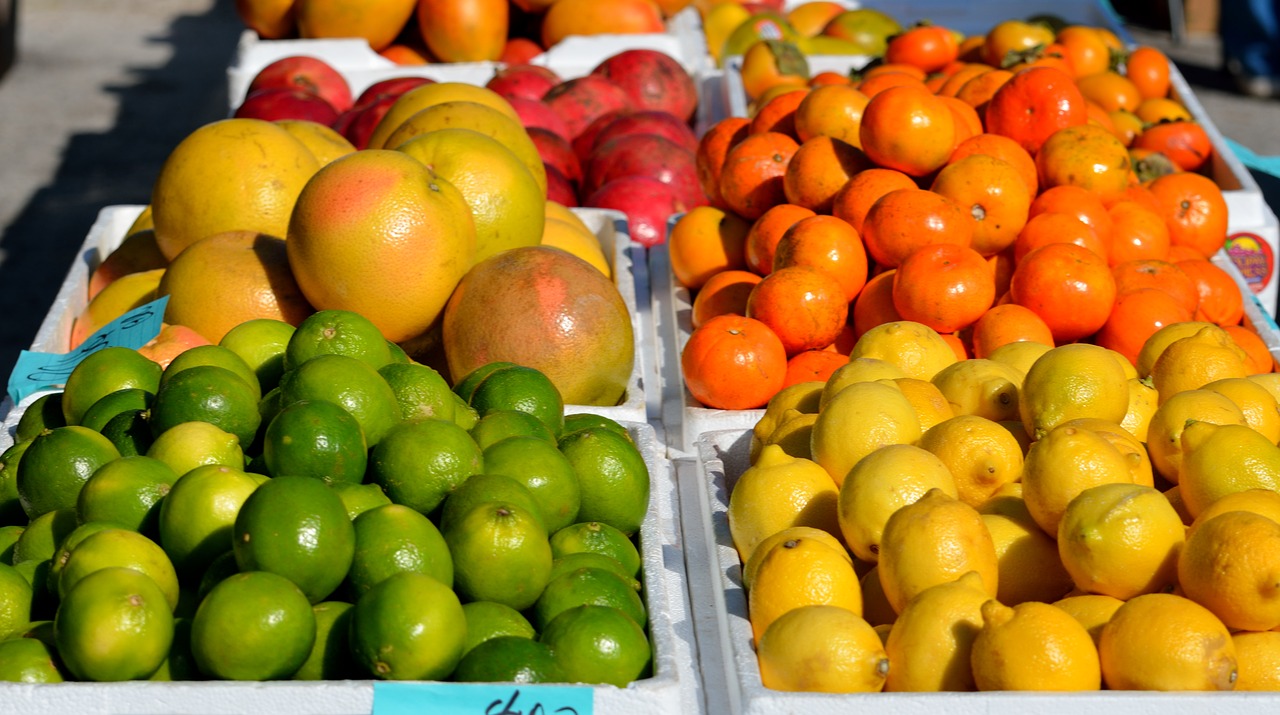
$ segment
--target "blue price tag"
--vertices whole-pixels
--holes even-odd
[[[373,715],[416,715],[428,711],[435,715],[590,715],[593,711],[593,688],[576,686],[473,683],[397,682],[374,682]]]
[[[15,404],[37,391],[61,388],[72,371],[86,356],[105,347],[116,346],[136,349],[144,345],[159,333],[168,300],[165,296],[130,311],[98,330],[73,351],[63,354],[22,351],[10,376],[7,388],[8,393]]]

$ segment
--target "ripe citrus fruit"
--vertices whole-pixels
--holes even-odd
[[[447,382],[434,367],[417,363],[390,363],[379,369],[379,373],[390,386],[399,404],[402,419],[409,422],[432,418],[455,420],[456,400]]]
[[[265,571],[250,571],[232,575],[212,588],[199,605],[192,623],[192,651],[201,672],[221,679],[258,681],[288,678],[302,666],[311,652],[316,636],[316,623],[312,605],[300,589],[285,577]]]
[[[106,347],[87,356],[80,362],[68,377],[60,402],[65,423],[72,425],[79,424],[85,413],[95,402],[107,395],[126,388],[140,388],[153,394],[158,390],[161,371],[155,363],[139,355],[136,351],[121,347]]]
[[[521,508],[531,515],[545,528],[545,523],[539,503],[531,490],[522,481],[505,475],[481,473],[472,476],[455,489],[445,500],[439,518],[439,526],[442,531],[448,530],[474,507],[487,502],[506,502]]]
[[[519,637],[533,640],[536,636],[536,630],[521,613],[506,605],[490,601],[473,601],[462,605],[463,611],[466,617],[467,635],[464,652],[468,652],[485,641],[499,637]]]
[[[957,495],[955,480],[946,465],[933,454],[915,445],[897,444],[880,447],[857,462],[849,472],[839,490],[839,522],[845,542],[857,557],[868,562],[878,562],[885,523],[893,513],[923,497],[930,489],[939,488],[953,497]]]
[[[350,625],[354,610],[354,604],[338,601],[326,601],[314,605],[312,610],[316,623],[316,638],[310,653],[302,665],[291,677],[295,680],[341,680],[358,678],[360,673],[351,654],[349,642]]]
[[[184,580],[202,573],[217,556],[231,549],[235,518],[243,503],[265,478],[226,466],[209,465],[196,468],[182,475],[162,502],[159,520],[160,543]]]
[[[764,448],[755,464],[741,474],[730,490],[728,520],[733,542],[741,560],[746,563],[763,540],[788,527],[808,526],[825,531],[839,538],[840,530],[837,513],[838,488],[825,469],[813,461],[789,456],[779,446],[771,445]]]
[[[521,611],[534,604],[548,582],[553,558],[546,532],[530,512],[505,502],[484,502],[472,508],[443,532],[454,566],[455,589],[466,600],[493,600]]]
[[[576,518],[580,521],[596,521],[608,524],[627,534],[637,533],[649,508],[650,476],[642,455],[629,437],[605,427],[581,429],[562,438],[558,447],[575,469],[581,494],[581,504]]]
[[[447,586],[421,573],[403,572],[388,577],[374,586],[357,601],[351,625],[351,641],[356,660],[376,678],[387,680],[440,680],[452,673],[462,656],[467,633],[464,612],[456,594]]]
[[[610,684],[623,687],[642,676],[650,666],[652,652],[644,632],[632,619],[619,610],[607,606],[581,605],[563,612],[550,622],[540,635],[540,641],[550,646],[557,662],[569,682]]]
[[[16,477],[16,488],[23,510],[32,518],[63,508],[74,508],[82,486],[99,467],[119,457],[119,453],[107,438],[87,428],[78,426],[67,426],[46,431],[35,437],[20,459]]]
[[[157,394],[151,409],[150,418],[153,434],[158,437],[167,430],[182,423],[199,421],[209,423],[236,437],[242,447],[252,444],[261,422],[255,386],[251,386],[230,370],[212,365],[199,365],[181,371],[166,381]]]
[[[1151,487],[1134,484],[1111,483],[1085,489],[1068,504],[1058,528],[1058,548],[1064,565],[1081,591],[1113,596],[1124,601],[1141,594],[1169,590],[1177,581],[1177,558],[1184,542],[1184,527],[1180,518],[1163,494]]]
[[[1101,687],[1101,672],[1096,648],[1087,630],[1066,611],[1045,603],[1029,602],[1009,607],[992,600],[982,605],[983,626],[973,644],[972,661],[976,685],[979,690],[1046,690],[1055,691],[1096,690]]]
[[[343,355],[331,354],[314,357],[282,376],[280,388],[280,403],[282,408],[297,401],[307,399],[330,401],[340,406],[357,419],[370,447],[376,446],[393,426],[400,422],[400,409],[390,385],[369,365],[356,358]]]
[[[530,413],[545,423],[557,439],[563,430],[564,416],[564,402],[555,384],[543,373],[536,369],[517,365],[509,365],[488,371],[474,386],[467,401],[482,418],[492,410],[514,409]]]
[[[454,423],[438,419],[429,419],[416,422],[407,422],[394,426],[370,452],[369,477],[381,486],[393,502],[413,508],[423,514],[431,514],[452,491],[473,475],[481,472],[484,466],[481,450],[468,433]]]
[[[890,664],[879,636],[869,624],[856,614],[835,606],[813,605],[795,609],[778,618],[761,637],[758,647],[762,683],[768,688],[787,691],[844,692],[877,692],[882,689]],[[831,663],[828,667],[813,667],[813,663]]]
[[[1237,676],[1237,660],[1229,631],[1213,613],[1191,600],[1174,594],[1155,593],[1138,596],[1122,604],[1102,629],[1098,648],[1104,682],[1108,688],[1116,690],[1190,690],[1213,691],[1231,690]]]
[[[284,354],[295,327],[288,322],[270,318],[257,318],[240,323],[229,330],[218,344],[231,350],[241,357],[254,370],[262,390],[268,391],[276,386],[284,369]]]
[[[582,567],[559,576],[549,581],[533,607],[534,624],[544,630],[554,617],[571,608],[586,604],[611,606],[620,610],[643,628],[647,622],[646,610],[640,596],[631,586],[628,579],[609,570],[592,567]]]
[[[132,569],[150,578],[164,596],[171,611],[177,607],[179,596],[178,578],[171,561],[158,544],[136,532],[118,528],[108,528],[89,535],[71,549],[70,554],[61,570],[57,586],[59,594],[65,599],[77,583],[98,570],[118,566]]]
[[[556,661],[551,648],[545,644],[528,637],[501,635],[486,640],[467,651],[459,663],[452,679],[457,682],[505,682],[522,683],[563,682],[565,677]]]
[[[293,369],[312,358],[324,354],[337,354],[360,359],[376,370],[391,362],[391,354],[386,340],[375,324],[360,314],[347,310],[320,310],[305,318],[291,335],[286,346],[283,366],[285,370]]]
[[[185,422],[172,427],[151,441],[150,433],[143,439],[134,435],[140,424],[150,429],[148,420],[139,419],[125,424],[125,439],[139,446],[146,442],[145,455],[156,459],[166,464],[180,476],[197,467],[208,465],[224,465],[238,470],[245,465],[244,452],[237,437],[208,422],[199,421]],[[133,420],[128,412],[110,421],[104,431],[108,431],[116,421],[123,418]]]
[[[589,553],[607,556],[617,561],[623,573],[631,577],[638,577],[641,566],[641,557],[635,546],[625,533],[605,523],[597,522],[580,522],[563,528],[551,534],[549,542],[552,550],[553,557],[557,559],[574,554]]]
[[[78,679],[100,681],[120,681],[146,678],[158,669],[168,654],[174,631],[172,611],[159,587],[147,576],[131,568],[110,567],[88,574],[66,593],[58,609],[54,624],[58,655],[65,666]]]
[[[885,686],[887,692],[917,692],[962,691],[975,689],[971,657],[972,646],[982,628],[981,606],[991,598],[981,576],[974,572],[969,572],[956,579],[930,587],[908,602],[902,610],[889,633],[885,646],[891,664]]]
[[[541,519],[550,534],[564,527],[577,521],[581,503],[581,493],[577,475],[572,463],[554,446],[534,437],[513,436],[492,445],[483,451],[483,472],[513,477],[529,488],[539,506]]]
[[[189,368],[209,365],[224,368],[240,377],[252,390],[256,399],[260,399],[262,395],[261,387],[256,374],[246,361],[233,351],[218,345],[211,344],[192,347],[177,355],[165,368],[160,380],[161,388],[176,375]]]
[[[363,595],[378,583],[396,573],[407,571],[423,573],[448,586],[453,585],[453,564],[448,547],[441,533],[431,521],[413,509],[397,504],[390,504],[365,511],[353,521],[355,532],[355,552],[347,578],[356,596]]]
[[[281,409],[267,426],[263,436],[262,451],[269,474],[311,477],[332,482],[362,483],[366,471],[368,452],[360,425],[350,413],[334,403],[320,400],[300,400]]]

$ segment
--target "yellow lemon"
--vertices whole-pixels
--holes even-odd
[[[997,513],[982,513],[982,519],[991,535],[997,554],[999,577],[996,597],[1002,604],[1013,605],[1029,601],[1049,601],[1060,597],[1072,588],[1072,579],[1060,562],[1055,540],[1045,534],[1028,514],[1023,518]]]
[[[1197,321],[1187,321],[1163,326],[1148,338],[1140,351],[1135,367],[1141,379],[1150,376],[1157,359],[1168,346],[1177,340],[1191,336],[1203,329],[1221,329],[1212,323]]]
[[[818,381],[808,381],[785,387],[772,397],[767,404],[764,413],[754,426],[753,430],[750,454],[750,461],[754,463],[764,442],[773,432],[782,421],[782,415],[792,408],[802,413],[817,413],[825,384]]]
[[[1184,541],[1185,528],[1179,516],[1162,493],[1151,487],[1134,484],[1105,484],[1084,490],[1071,501],[1063,515],[1058,530],[1058,552],[1076,587],[1085,592],[1109,595],[1125,601],[1140,594],[1168,590],[1177,582],[1177,558]]]
[[[1246,378],[1266,388],[1279,403],[1280,401],[1280,373],[1274,372],[1266,373],[1251,375]]]
[[[977,507],[988,500],[1003,486],[1021,478],[1024,460],[1021,446],[1011,433],[998,423],[977,415],[959,415],[931,427],[921,437],[919,446],[938,457],[953,475],[958,498],[971,506]]]
[[[947,398],[956,414],[978,416],[997,422],[1019,418],[1019,389],[1026,376],[1009,365],[988,359],[968,359],[948,366],[935,375],[932,381]]]
[[[1097,649],[1087,630],[1069,614],[1056,606],[1040,602],[1027,602],[1010,607],[992,599],[982,605],[983,627],[974,641],[971,659],[977,689],[984,691],[1002,690],[1065,691],[1099,690],[1101,686],[1101,671]]]
[[[1257,488],[1275,490],[1280,489],[1280,448],[1255,431],[1241,425],[1214,425],[1210,423],[1197,422],[1188,425],[1181,436],[1183,455],[1178,484],[1181,495],[1189,513],[1195,517],[1217,500],[1229,494]]]
[[[1187,539],[1191,537],[1199,525],[1220,514],[1230,511],[1243,511],[1252,512],[1271,519],[1280,523],[1280,492],[1267,488],[1252,488],[1222,496],[1200,511],[1188,528]]]
[[[1125,374],[1126,379],[1130,379],[1139,378],[1135,366],[1123,354],[1109,348],[1108,351],[1117,362]]]
[[[1114,613],[1125,602],[1114,597],[1098,594],[1086,594],[1066,597],[1054,602],[1053,605],[1068,613],[1080,623],[1090,635],[1096,646],[1100,638],[1102,628],[1111,618]]]
[[[975,687],[971,663],[972,646],[983,625],[981,606],[992,597],[986,587],[984,578],[975,572],[969,572],[956,579],[926,589],[906,604],[891,628],[886,644],[891,666],[884,690],[892,692],[972,691]]]
[[[907,376],[930,381],[942,368],[957,361],[957,356],[948,343],[935,331],[921,324],[910,321],[894,321],[871,328],[858,339],[850,354],[850,358],[872,357],[888,361],[898,366]]]
[[[812,458],[825,469],[837,485],[842,484],[849,471],[862,458],[880,447],[892,444],[912,444],[921,436],[919,421],[910,402],[899,389],[879,382],[860,382],[846,387],[822,409],[814,426],[811,438]]]
[[[1094,418],[1079,418],[1063,423],[1066,425],[1090,430],[1103,437],[1119,450],[1126,459],[1133,483],[1148,486],[1154,486],[1154,472],[1145,445],[1135,436],[1121,425]]]
[[[589,234],[594,234],[590,228],[580,217],[567,207],[555,201],[548,199],[545,206],[545,216],[552,218],[568,223]]]
[[[1280,691],[1280,632],[1268,631],[1266,632],[1238,632],[1231,634],[1238,661],[1238,674],[1234,690],[1239,691]]]
[[[1204,328],[1190,336],[1179,339],[1168,345],[1153,365],[1151,377],[1161,403],[1173,395],[1183,391],[1199,389],[1212,382],[1228,378],[1244,378],[1248,373],[1244,362],[1245,354],[1225,332],[1220,329]]]
[[[1208,383],[1202,388],[1223,395],[1240,407],[1247,424],[1273,443],[1280,442],[1280,405],[1270,391],[1257,382],[1247,378],[1227,378]]]
[[[893,380],[905,377],[905,373],[896,365],[883,359],[863,357],[859,358],[851,358],[848,363],[837,368],[826,381],[819,404],[819,409],[826,406],[835,395],[850,385],[861,382],[875,381],[885,379]]]
[[[889,601],[899,613],[912,598],[931,586],[951,581],[970,571],[978,572],[989,595],[995,597],[998,586],[998,561],[993,541],[980,515],[974,508],[935,488],[913,503],[897,510],[889,518],[884,527],[878,564],[882,586]]]
[[[1162,493],[1178,514],[1183,524],[1189,527],[1193,524],[1194,519],[1186,508],[1179,485],[1174,484]],[[1187,535],[1189,538],[1189,531]]]
[[[586,261],[599,270],[607,277],[612,277],[612,271],[596,236],[565,221],[547,215],[544,223],[541,245],[557,247]]]
[[[763,443],[780,446],[789,456],[806,459],[812,459],[811,443],[813,426],[817,423],[818,414],[802,413],[796,410],[788,410],[783,416],[783,420]]]
[[[896,619],[898,615],[889,602],[880,581],[878,566],[874,566],[863,575],[860,580],[863,602],[863,618],[874,626],[891,625]]]
[[[860,692],[877,692],[882,689],[889,669],[889,661],[880,638],[872,626],[859,616],[843,608],[825,605],[808,605],[791,610],[774,621],[759,640],[757,649],[762,685],[775,690],[837,693]]]
[[[1040,438],[1059,424],[1078,417],[1093,417],[1118,423],[1122,421],[1128,409],[1127,379],[1118,363],[1106,349],[1091,344],[1077,343],[1054,348],[1037,359],[1028,372],[1019,395],[1019,407],[1021,418],[1028,433],[1034,439]]]
[[[853,567],[853,560],[846,550],[845,545],[834,536],[823,530],[805,526],[798,526],[784,529],[762,540],[757,546],[748,560],[744,562],[742,570],[742,578],[743,586],[749,591],[755,575],[765,554],[778,544],[791,539],[803,537],[821,541],[837,551],[844,552],[849,565]]]
[[[762,450],[760,459],[740,476],[732,488],[729,499],[728,520],[735,547],[743,561],[747,561],[760,541],[783,529],[795,526],[809,526],[821,529],[838,537],[840,533],[837,517],[838,490],[825,471],[813,462],[788,456],[779,447],[770,446]]]
[[[1160,405],[1152,417],[1148,431],[1147,446],[1152,465],[1156,472],[1170,482],[1177,484],[1183,456],[1181,436],[1189,422],[1207,422],[1213,424],[1226,424],[1247,425],[1242,410],[1229,399],[1218,393],[1205,390],[1191,390],[1175,395]]]
[[[1177,573],[1183,593],[1192,600],[1209,609],[1228,627],[1235,630],[1266,631],[1280,626],[1280,523],[1253,512],[1233,511],[1220,514],[1200,524],[1182,550],[1177,562]]]
[[[1233,644],[1227,627],[1211,612],[1193,601],[1177,595],[1156,593],[1142,595],[1125,602],[1102,629],[1099,642],[1099,652],[1104,682],[1111,690],[1204,691],[1231,690],[1237,676],[1237,663]]]
[[[1140,378],[1132,378],[1128,381],[1129,397],[1129,403],[1127,411],[1120,424],[1141,442],[1146,443],[1151,419],[1158,406],[1158,393],[1147,381]]]
[[[934,383],[914,378],[903,378],[892,380],[903,393],[915,409],[922,430],[927,430],[939,423],[954,417],[955,413],[947,399]]]
[[[1070,501],[1087,488],[1110,483],[1132,483],[1128,464],[1123,454],[1105,438],[1092,431],[1064,425],[1051,430],[1045,437],[1032,444],[1025,461],[1022,480],[1024,497],[1028,510],[1038,525],[1049,535],[1057,538],[1059,522]]]
[[[1000,346],[991,352],[987,357],[988,359],[1008,365],[1024,375],[1041,356],[1053,349],[1053,346],[1031,341],[1018,341]]]
[[[792,609],[808,605],[827,605],[841,607],[860,617],[862,612],[861,591],[857,576],[843,549],[836,550],[822,541],[803,537],[796,537],[779,543],[764,556],[756,573],[748,599],[749,616],[757,642],[774,621]]]
[[[849,472],[840,488],[838,517],[842,534],[851,551],[863,561],[877,562],[881,549],[881,541],[886,522],[898,509],[914,503],[932,489],[938,489],[954,498],[956,494],[956,485],[951,473],[943,462],[930,452],[912,445],[900,444],[881,447],[860,460]]]
[[[367,149],[394,148],[385,146],[387,139],[411,117],[424,109],[448,102],[474,102],[491,108],[517,122],[519,116],[509,102],[493,91],[483,87],[459,82],[438,82],[413,88],[399,97],[379,122],[371,136]]]

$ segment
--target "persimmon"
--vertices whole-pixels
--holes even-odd
[[[1135,138],[1132,147],[1157,151],[1167,155],[1182,171],[1193,172],[1200,170],[1212,157],[1213,147],[1206,131],[1198,122],[1183,120],[1160,123],[1150,126]]]
[[[751,45],[743,54],[741,72],[744,90],[750,100],[756,99],[773,86],[784,83],[806,83],[810,75],[806,58],[795,44],[781,40],[759,40]]]
[[[729,208],[745,218],[754,219],[759,217],[770,208],[785,201],[783,181],[787,165],[799,146],[790,136],[773,131],[748,136],[728,150],[721,173],[720,190],[723,199]]]
[[[934,244],[920,247],[909,254],[896,271],[892,290],[894,306],[903,319],[921,323],[940,333],[952,333],[972,325],[991,307],[996,298],[994,278],[985,258],[969,247],[951,244]]]
[[[849,86],[852,84],[850,76],[834,71],[822,71],[812,76],[808,82],[808,86],[812,88],[817,88],[823,86],[835,85],[840,86]]]
[[[847,356],[834,351],[822,350],[810,350],[796,354],[788,360],[784,387],[811,381],[826,382],[837,369],[848,363]]]
[[[1010,289],[1010,300],[1030,309],[1042,318],[1049,327],[1056,343],[1072,342],[1093,334],[1105,324],[1115,300],[1115,283],[1105,259],[1089,250],[1070,243],[1054,243],[1036,249],[1024,257],[1014,272]]]
[[[1108,246],[1108,258],[1112,266],[1132,260],[1163,260],[1167,258],[1170,242],[1169,231],[1163,218],[1153,211],[1134,201],[1121,201],[1109,207],[1113,228]]]
[[[885,194],[897,189],[914,189],[918,187],[913,179],[900,171],[876,167],[860,172],[852,177],[833,197],[832,214],[846,221],[861,233],[866,215],[874,203]]]
[[[834,216],[817,215],[802,219],[788,229],[776,246],[773,265],[777,269],[798,265],[804,265],[824,271],[836,278],[843,290],[846,302],[852,303],[868,280],[868,266],[866,252],[858,233],[846,222]]]
[[[1200,299],[1195,315],[1195,319],[1214,323],[1220,326],[1239,324],[1243,318],[1243,294],[1241,288],[1227,272],[1207,259],[1180,260],[1176,265],[1196,284]]]
[[[906,72],[895,71],[876,74],[862,79],[856,85],[857,89],[869,98],[873,97],[889,88],[903,86],[912,87],[927,91],[924,81]]]
[[[1228,210],[1222,191],[1211,179],[1195,173],[1180,173],[1163,176],[1152,181],[1147,187],[1154,198],[1160,214],[1168,226],[1171,244],[1193,248],[1205,257],[1211,256],[1223,246],[1228,228]]]
[[[714,124],[700,139],[695,155],[695,165],[700,186],[712,205],[722,208],[726,207],[720,192],[719,184],[721,171],[729,149],[748,135],[750,120],[744,117],[728,117]]]
[[[1044,25],[1011,19],[999,22],[988,31],[985,37],[982,53],[983,60],[992,67],[1005,68],[1018,63],[1023,54],[1038,46],[1047,45],[1055,41],[1054,32]]]
[[[1120,193],[1128,184],[1131,167],[1129,153],[1121,142],[1110,132],[1096,125],[1084,124],[1060,129],[1046,138],[1035,158],[1040,184],[1045,189],[1069,185],[1086,189],[1103,200]]]
[[[1079,25],[1072,25],[1057,31],[1056,42],[1063,47],[1077,76],[1085,76],[1108,70],[1110,63],[1110,52],[1105,41],[1095,28]]]
[[[749,134],[758,134],[766,132],[775,132],[785,134],[793,139],[797,138],[795,126],[795,112],[801,102],[808,94],[808,90],[792,90],[780,94],[761,104],[752,119],[749,129]]]
[[[981,133],[968,138],[959,143],[948,160],[949,164],[974,154],[987,155],[1006,162],[1016,170],[1026,186],[1029,194],[1033,198],[1037,195],[1039,187],[1037,171],[1034,159],[1018,144],[1008,137],[987,133]]]
[[[1012,246],[1000,252],[991,256],[987,259],[992,271],[995,283],[997,296],[1004,296],[1008,291],[1013,271],[1016,267],[1015,253]]]
[[[1107,113],[1112,122],[1113,133],[1126,148],[1131,146],[1136,136],[1142,132],[1146,123],[1134,113],[1124,110],[1117,110]]]
[[[985,117],[986,108],[994,94],[1007,82],[1013,77],[1013,73],[1006,70],[994,70],[975,76],[961,86],[956,93],[956,98],[974,107],[981,116]]]
[[[959,55],[958,41],[950,29],[934,25],[917,25],[889,38],[886,47],[884,56],[886,63],[895,63],[908,64],[919,68],[927,74],[939,71],[948,64],[956,60]]]
[[[1093,229],[1100,239],[1108,242],[1113,225],[1106,207],[1099,197],[1084,189],[1077,186],[1063,185],[1044,190],[1033,200],[1028,214],[1032,218],[1041,213],[1070,213]]]
[[[997,90],[987,105],[985,112],[985,125],[988,132],[1007,136],[1019,142],[1030,154],[1035,155],[1045,140],[1059,129],[1087,123],[1087,111],[1084,98],[1071,76],[1060,70],[1047,67],[1033,67],[1017,73]]]
[[[897,63],[885,61],[873,65],[861,71],[860,76],[863,79],[875,77],[879,75],[893,73],[902,73],[924,82],[928,75],[925,71],[914,65],[903,63]]]
[[[1246,368],[1250,374],[1263,374],[1272,372],[1275,367],[1275,361],[1267,345],[1257,333],[1249,328],[1242,325],[1230,325],[1222,327],[1231,337],[1234,342],[1246,353]]]
[[[1172,99],[1165,97],[1151,97],[1143,99],[1133,111],[1133,114],[1145,124],[1155,124],[1165,121],[1180,121],[1193,119],[1192,114],[1184,105]]]
[[[1029,341],[1054,346],[1053,336],[1047,324],[1036,313],[1025,307],[1014,303],[990,307],[972,326],[971,340],[974,357],[982,359],[987,357],[997,348],[1009,343],[1024,341]]]
[[[830,213],[835,195],[853,176],[863,170],[871,167],[871,163],[861,150],[841,140],[826,136],[817,136],[803,142],[788,164],[783,180],[784,194],[788,203],[803,206],[820,213]]]
[[[1122,201],[1130,201],[1159,214],[1161,210],[1158,202],[1147,186],[1140,184],[1131,184],[1121,194],[1104,200],[1104,204],[1109,212],[1111,206]]]
[[[760,275],[745,270],[727,270],[716,273],[708,279],[694,297],[691,308],[691,327],[696,328],[718,315],[733,314],[745,316],[747,299],[755,284],[763,280]]]
[[[668,250],[673,273],[680,284],[696,291],[713,275],[722,271],[746,268],[745,253],[745,240],[751,224],[737,215],[709,206],[693,208],[676,221],[668,237]]]
[[[977,76],[993,70],[989,65],[978,63],[969,63],[946,77],[945,80],[935,93],[941,96],[947,96],[954,97],[969,80]]]
[[[1118,72],[1108,70],[1076,78],[1076,84],[1084,98],[1096,103],[1108,112],[1120,109],[1134,112],[1142,98],[1140,92],[1132,82]]]
[[[786,383],[786,354],[781,341],[764,323],[744,316],[721,315],[713,318],[693,331],[681,352],[681,366],[686,386],[695,399],[707,407],[734,410],[759,408],[765,405]]]
[[[941,96],[937,98],[944,102],[953,115],[955,129],[955,141],[956,145],[973,136],[983,133],[983,127],[981,118],[975,109],[966,103],[956,98],[948,96]]]
[[[1009,71],[1016,73],[1025,69],[1036,67],[1045,67],[1059,70],[1068,75],[1073,77],[1077,74],[1065,49],[1061,44],[1055,42],[1035,47],[1022,54],[1015,57],[1017,61],[1013,64],[1006,67]]]
[[[1162,51],[1150,46],[1140,46],[1128,53],[1124,64],[1126,77],[1139,89],[1142,96],[1147,98],[1168,96],[1170,86],[1170,64],[1168,58]]]
[[[860,337],[874,327],[903,319],[894,305],[892,289],[896,269],[891,269],[870,278],[854,303],[852,309],[852,323],[855,339]]]
[[[913,251],[925,245],[948,243],[968,247],[972,245],[975,220],[951,199],[931,191],[920,189],[899,189],[886,194],[874,203],[864,221],[861,235],[870,254],[877,264],[887,267],[896,267]]]
[[[1056,243],[1070,243],[1086,249],[1106,260],[1108,253],[1107,243],[1088,225],[1072,214],[1051,212],[1039,214],[1028,220],[1013,243],[1015,262],[1021,262],[1027,254],[1043,246]]]
[[[971,246],[981,255],[990,256],[1003,250],[1014,243],[1027,220],[1031,197],[1024,181],[1015,168],[1003,160],[983,154],[975,154],[947,164],[939,172],[930,189],[953,200],[963,211],[967,211],[975,221]]]
[[[1150,336],[1163,327],[1174,323],[1191,321],[1193,313],[1169,294],[1155,288],[1143,288],[1119,295],[1106,322],[1096,335],[1094,341],[1098,345],[1116,351],[1136,366],[1139,352]]]
[[[769,274],[773,269],[776,247],[787,230],[803,218],[814,216],[815,212],[804,207],[784,203],[771,208],[754,221],[748,232],[745,243],[745,258],[749,269],[763,276]]]
[[[864,94],[848,84],[833,85],[814,88],[804,98],[796,109],[794,119],[796,136],[802,143],[817,136],[829,136],[860,148],[859,132],[862,115],[869,98]]]
[[[956,142],[955,118],[944,101],[921,88],[901,86],[887,89],[871,98],[864,111],[860,131],[863,150],[871,160],[879,166],[895,169],[912,176],[924,176],[941,167],[954,149]]]
[[[833,343],[847,320],[848,306],[841,284],[830,273],[805,265],[795,265],[782,268],[777,268],[756,285],[747,301],[747,315],[764,323],[778,336],[788,357],[809,350],[822,349]]]
[[[1156,288],[1173,296],[1178,303],[1193,313],[1199,304],[1199,294],[1197,285],[1177,264],[1163,260],[1132,260],[1112,266],[1112,274],[1115,281],[1118,295],[1144,288]]]

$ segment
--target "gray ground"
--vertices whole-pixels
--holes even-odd
[[[18,8],[18,61],[0,82],[0,265],[0,376],[7,376],[19,350],[29,345],[98,209],[109,204],[146,204],[152,180],[168,151],[194,128],[226,115],[226,73],[242,27],[228,0],[17,0]],[[1133,28],[1135,38],[1168,50],[1223,133],[1262,155],[1280,155],[1280,102],[1250,100],[1233,94],[1219,72],[1214,39],[1194,36],[1175,46],[1167,33]],[[1264,190],[1280,188],[1280,182],[1263,177]]]

